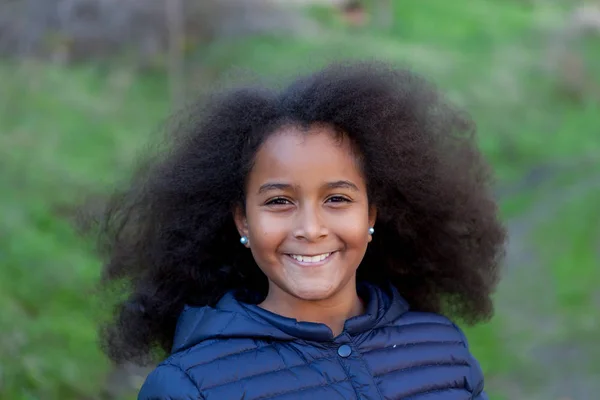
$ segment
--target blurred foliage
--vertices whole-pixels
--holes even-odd
[[[166,11],[168,5],[180,10],[182,37],[181,46],[188,50],[199,43],[205,42],[217,37],[232,37],[269,32],[297,34],[315,27],[311,20],[296,11],[296,7],[292,8],[260,0],[182,0],[176,1],[156,0],[0,0],[0,55],[11,59],[36,58],[66,64],[92,60],[97,63],[122,59],[141,69],[160,68],[166,61],[171,26]]]
[[[600,93],[600,38],[595,35],[569,42],[569,52],[553,52],[568,23],[569,8],[560,2],[542,2],[475,0],[395,0],[392,27],[350,27],[330,8],[313,6],[305,14],[322,26],[318,31],[295,37],[265,34],[201,42],[190,54],[186,78],[191,95],[229,78],[237,68],[250,69],[266,79],[289,76],[338,58],[378,58],[409,65],[434,80],[453,100],[470,110],[479,127],[481,146],[499,174],[497,191],[512,238],[505,277],[497,296],[498,314],[490,323],[467,330],[470,342],[484,369],[492,399],[591,399],[599,392],[600,354],[596,341],[600,333],[600,207]],[[167,77],[159,71],[141,73],[128,64],[87,63],[65,67],[45,61],[13,61],[0,62],[0,211],[0,376],[0,399],[100,399],[108,391],[105,380],[112,368],[98,349],[95,329],[104,305],[95,291],[100,268],[89,243],[78,234],[77,213],[81,205],[92,211],[111,187],[129,176],[133,160],[170,111]],[[561,66],[570,62],[590,67],[575,69],[567,79]]]

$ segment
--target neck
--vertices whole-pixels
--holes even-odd
[[[348,284],[342,291],[331,298],[322,300],[305,300],[297,298],[277,288],[273,288],[274,285],[270,285],[268,294],[264,301],[259,304],[260,307],[276,314],[299,321],[306,322],[321,323],[327,325],[332,331],[334,337],[339,335],[343,330],[346,320],[364,313],[365,309],[364,305],[357,293],[355,284]]]

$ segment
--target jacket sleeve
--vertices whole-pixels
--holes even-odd
[[[479,363],[475,357],[471,354],[469,348],[469,344],[465,334],[455,323],[454,326],[458,331],[462,338],[463,344],[469,353],[470,365],[470,375],[467,380],[468,389],[472,392],[470,399],[474,400],[488,400],[488,396],[484,390],[484,377],[482,369]]]
[[[148,375],[138,394],[138,400],[201,400],[203,399],[198,388],[188,375],[178,366],[171,364],[161,364]]]

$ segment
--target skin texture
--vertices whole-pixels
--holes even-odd
[[[362,312],[362,304],[356,292],[356,273],[372,237],[367,231],[375,223],[376,211],[369,205],[365,180],[348,138],[338,134],[331,127],[314,125],[305,130],[292,126],[283,127],[268,138],[258,151],[247,182],[245,211],[238,207],[235,213],[235,222],[241,235],[249,238],[248,245],[257,264],[269,281],[268,294],[260,306],[272,312],[302,321],[319,322],[328,325],[336,335],[341,332],[345,320]],[[295,260],[291,255],[315,256],[328,253],[332,254],[321,262],[312,265]]]

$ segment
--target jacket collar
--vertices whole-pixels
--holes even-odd
[[[241,298],[248,299],[248,293],[236,292],[227,292],[215,307],[186,307],[179,319],[174,339],[173,352],[178,352],[205,340],[221,338],[247,338],[285,341],[302,340],[318,342],[326,342],[335,340],[330,329],[324,324],[299,321],[272,313],[259,307],[252,301],[242,302]],[[409,306],[392,285],[381,287],[369,283],[363,282],[358,285],[358,292],[366,305],[366,313],[347,320],[344,327],[344,333],[354,336],[392,323],[408,310]]]

